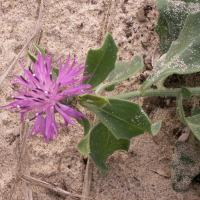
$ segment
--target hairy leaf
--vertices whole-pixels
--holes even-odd
[[[166,53],[169,49],[172,42],[172,41],[177,40],[181,30],[182,30],[184,24],[188,14],[191,12],[198,11],[200,10],[200,0],[184,0],[178,1],[174,0],[168,1],[170,0],[157,0],[156,3],[157,8],[159,11],[158,23],[155,27],[155,30],[158,34],[160,38],[160,42],[159,45],[161,54],[162,54]]]
[[[154,68],[153,68],[152,72],[142,86],[140,90],[141,92],[142,93],[152,85],[160,80],[162,80],[162,84],[164,79],[170,75],[175,73],[178,74],[187,74],[196,72],[200,71],[200,22],[199,24],[200,18],[200,11],[197,12],[191,13],[190,13],[187,18],[184,26],[179,36],[178,40],[174,41],[171,46],[168,52],[161,57]]]
[[[177,100],[178,111],[180,118],[190,129],[199,141],[200,139],[200,116],[199,111],[193,113],[193,115],[189,117],[185,117],[183,109],[182,100],[184,93],[183,95],[184,91],[182,90],[181,89],[181,94],[179,96]]]
[[[100,85],[97,89],[97,93],[101,92],[100,91],[100,90],[112,87],[117,83],[121,82],[133,76],[139,72],[139,70],[143,68],[144,67],[143,60],[142,56],[138,55],[136,55],[134,59],[132,61],[128,62],[124,62],[122,61],[116,62],[115,69],[109,74],[108,79],[109,82],[106,84]]]

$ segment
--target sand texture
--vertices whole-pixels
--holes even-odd
[[[133,59],[136,54],[143,55],[145,66],[136,76],[116,85],[115,91],[108,93],[102,92],[110,95],[133,91],[139,89],[146,76],[152,68],[151,63],[152,54],[157,47],[159,39],[153,28],[157,21],[158,14],[154,0],[52,0],[45,0],[44,5],[43,16],[41,21],[42,27],[42,32],[37,42],[56,59],[62,56],[62,60],[65,61],[69,52],[80,63],[85,61],[89,48],[96,49],[100,47],[107,32],[111,33],[116,43],[119,47],[118,60],[129,61]],[[200,199],[200,184],[193,181],[188,190],[183,192],[177,192],[172,189],[170,165],[175,142],[178,138],[175,133],[184,127],[177,114],[175,98],[147,97],[134,99],[133,101],[140,104],[153,123],[162,119],[162,127],[157,136],[153,137],[147,133],[132,139],[129,152],[119,151],[110,156],[106,164],[110,170],[104,177],[98,177],[99,169],[94,165],[92,176],[90,192],[89,196],[95,200],[196,200]],[[77,143],[83,138],[83,129],[78,123],[77,126],[60,127],[57,140],[51,140],[47,145],[41,134],[28,138],[25,155],[22,164],[22,172],[30,176],[68,191],[68,192],[81,195],[82,191],[86,167],[85,161],[77,149]],[[4,74],[28,40],[34,33],[40,9],[41,0],[0,0],[0,77]],[[0,108],[0,200],[8,200],[15,182],[20,152],[20,145],[23,138],[20,137],[20,114],[6,109]],[[51,190],[42,188],[37,185],[32,186],[21,180],[16,185],[13,194],[12,200],[71,200],[70,196],[64,197]],[[0,87],[0,106],[8,104],[13,101],[10,95],[13,91],[10,87],[13,83],[9,81],[14,78],[13,74],[23,73],[18,61]],[[22,125],[21,130],[27,133],[31,131],[33,121]],[[28,67],[28,63],[26,51],[19,57],[25,67]],[[88,111],[84,110],[85,114],[94,122],[94,116]],[[58,120],[63,123],[63,119],[58,116]]]

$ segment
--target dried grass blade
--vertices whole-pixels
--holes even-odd
[[[83,195],[73,194],[60,188],[55,185],[53,185],[49,183],[42,181],[26,175],[24,174],[22,174],[21,178],[31,184],[34,185],[49,189],[55,191],[55,192],[60,194],[64,196],[76,197],[81,198],[85,198],[90,199],[92,198],[81,196]]]

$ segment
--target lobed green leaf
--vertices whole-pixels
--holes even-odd
[[[158,122],[152,125],[149,119],[138,104],[129,101],[116,99],[109,99],[110,105],[108,104],[106,105],[102,108],[98,108],[91,102],[80,102],[81,105],[89,109],[95,113],[98,117],[101,122],[108,128],[117,139],[123,138],[127,139],[131,139],[131,138],[139,135],[144,133],[146,131],[151,134],[153,135],[157,134],[161,126],[161,121]]]
[[[91,89],[94,88],[103,82],[114,68],[117,57],[118,48],[114,41],[114,40],[111,34],[109,33],[108,33],[105,38],[104,42],[101,48],[96,50],[90,49],[88,53],[86,61],[86,65],[88,65],[89,66],[85,68],[84,72],[85,72],[92,75],[90,77],[83,81],[83,84],[90,84],[91,86],[90,90]]]
[[[105,164],[106,161],[108,157],[118,150],[123,150],[128,151],[130,144],[130,140],[124,139],[119,139],[115,138],[115,137],[109,129],[100,122],[92,129],[90,136],[90,147],[91,151],[90,155],[92,159],[97,166],[97,167],[103,171],[108,171],[108,169]]]

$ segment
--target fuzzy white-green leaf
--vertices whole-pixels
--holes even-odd
[[[138,55],[136,55],[134,59],[132,61],[128,62],[120,61],[116,62],[115,67],[115,69],[109,74],[108,79],[109,82],[105,84],[103,84],[97,87],[96,92],[97,93],[98,93],[103,89],[109,88],[110,90],[107,91],[112,91],[111,88],[112,86],[114,90],[114,88],[113,86],[117,83],[121,82],[137,74],[141,68],[142,69],[144,66],[143,60],[142,56]]]
[[[171,46],[168,52],[160,58],[156,65],[153,69],[152,72],[140,89],[141,93],[142,93],[150,87],[150,86],[159,81],[162,80],[162,84],[163,82],[163,78],[165,78],[170,75],[175,73],[178,74],[187,74],[191,73],[198,72],[200,71],[200,11],[192,13],[190,13],[187,18],[184,26],[179,36],[178,40],[174,41]]]

